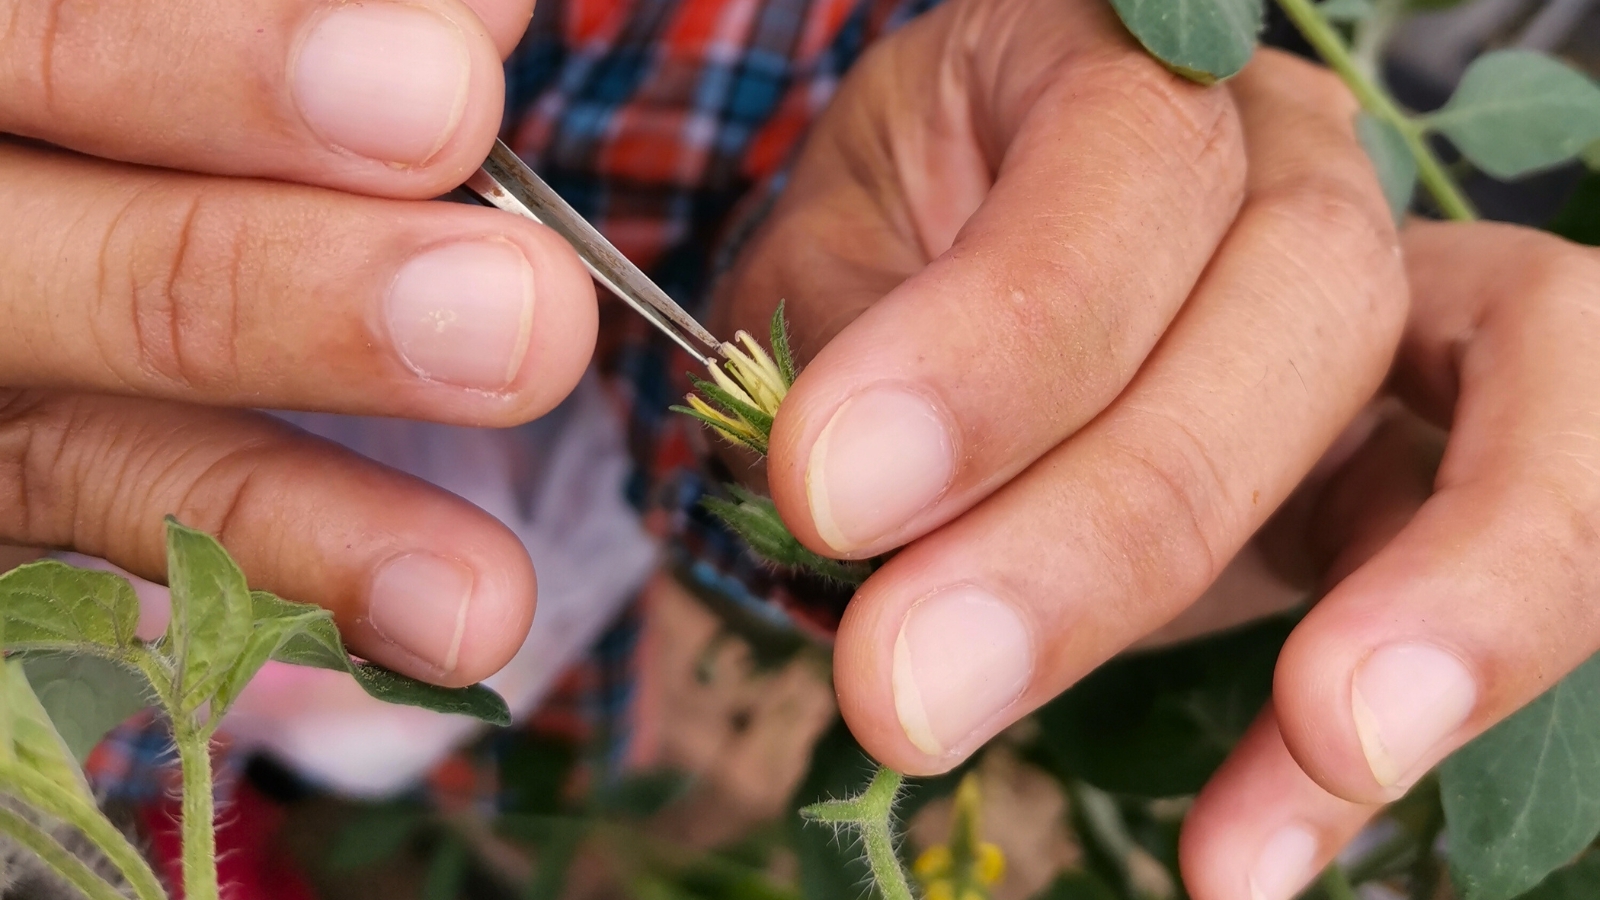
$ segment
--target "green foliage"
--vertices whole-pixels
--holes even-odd
[[[152,699],[148,683],[141,673],[122,664],[94,655],[28,654],[22,661],[28,678],[49,718],[76,759],[81,763],[109,731],[149,705]]]
[[[1113,5],[1127,28],[1151,54],[1175,72],[1198,82],[1209,83],[1230,77],[1241,70],[1253,54],[1265,18],[1262,0],[1112,0]]]
[[[31,688],[21,660],[0,661],[0,699],[5,707],[0,712],[0,769],[6,772],[25,771],[37,776],[80,801],[93,805],[93,794],[71,751],[55,730],[47,714]],[[0,782],[10,780],[0,774]]]
[[[1328,22],[1347,23],[1365,20],[1373,14],[1375,8],[1370,0],[1323,0],[1317,6],[1317,10]]]
[[[252,607],[250,593],[243,574],[217,541],[168,517],[167,524],[168,579],[171,599],[171,619],[159,653],[169,661],[172,681],[169,695],[181,712],[192,712],[218,696],[224,709],[233,695],[224,695],[224,690],[237,678],[244,651],[252,636]],[[264,654],[243,676],[246,681],[267,660]]]
[[[169,518],[166,527],[172,617],[164,638],[148,644],[137,637],[139,603],[130,583],[110,573],[77,569],[55,561],[35,562],[0,576],[0,648],[27,655],[0,663],[0,787],[39,811],[76,827],[122,871],[140,900],[158,900],[164,893],[142,858],[98,810],[77,762],[103,735],[152,696],[170,717],[183,771],[183,866],[186,896],[200,900],[217,897],[209,750],[210,736],[230,704],[268,659],[346,671],[374,697],[503,723],[510,718],[502,699],[482,687],[444,690],[350,658],[327,610],[248,590],[243,573],[215,539]],[[69,880],[82,875],[46,846],[39,855]],[[26,668],[43,677],[49,710],[30,687]],[[26,846],[37,835],[17,833]]]
[[[1600,138],[1600,89],[1587,76],[1544,54],[1519,49],[1488,53],[1472,63],[1447,105],[1424,121],[1447,136],[1474,165],[1496,178],[1510,179],[1571,160]]]
[[[1391,211],[1397,223],[1402,222],[1412,202],[1418,176],[1418,165],[1404,134],[1391,122],[1377,118],[1363,111],[1357,114],[1355,123],[1357,136],[1373,164]]]
[[[1600,246],[1600,171],[1587,171],[1563,208],[1548,225],[1548,230],[1575,242],[1593,246]]]
[[[1440,784],[1451,843],[1451,868],[1464,900],[1506,900],[1533,887],[1551,871],[1570,860],[1600,834],[1600,708],[1593,699],[1600,694],[1600,656],[1584,664],[1535,701],[1491,729],[1448,759],[1440,771]]]
[[[331,871],[346,872],[367,868],[390,859],[399,853],[428,821],[428,815],[420,809],[400,804],[382,804],[363,808],[340,828],[323,863]]]
[[[871,574],[872,566],[863,562],[841,561],[823,557],[808,549],[791,534],[780,518],[772,501],[735,485],[728,485],[728,489],[735,499],[731,501],[710,497],[702,501],[705,508],[746,541],[761,558],[780,568],[806,570],[825,578],[848,585],[859,585]]]
[[[1081,778],[1101,789],[1132,796],[1162,797],[1195,794],[1223,760],[1270,695],[1272,673],[1278,651],[1293,625],[1291,620],[1273,619],[1232,632],[1161,650],[1128,655],[1106,663],[1039,711],[1040,735],[1036,751],[1040,761],[1062,778]]]
[[[116,659],[125,659],[138,642],[135,632],[139,617],[139,603],[133,588],[125,579],[110,573],[78,569],[54,560],[43,560],[19,567],[0,576],[0,612],[4,615],[5,650],[31,651],[90,652]]]
[[[1099,877],[1088,871],[1079,869],[1064,872],[1043,891],[1034,900],[1120,900],[1118,894]]]
[[[1571,865],[1556,871],[1532,890],[1522,895],[1518,900],[1593,900],[1600,895],[1600,853],[1590,852]]]

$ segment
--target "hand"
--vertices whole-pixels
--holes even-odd
[[[750,329],[786,297],[801,354],[815,353],[778,415],[767,466],[775,501],[796,536],[820,553],[863,558],[906,544],[854,597],[838,635],[834,672],[843,712],[858,738],[881,762],[914,775],[948,769],[1000,730],[1192,604],[1303,478],[1383,381],[1406,313],[1405,288],[1392,222],[1352,126],[1353,102],[1328,73],[1268,51],[1225,88],[1202,89],[1168,74],[1129,39],[1104,3],[1087,0],[954,0],[885,41],[858,64],[810,138],[785,194],[724,284],[729,320]]]
[[[255,414],[218,407],[300,408],[492,426],[523,422],[554,406],[578,380],[592,350],[596,316],[591,283],[570,249],[546,230],[491,210],[421,201],[459,185],[489,151],[503,108],[501,55],[514,45],[531,14],[532,0],[365,2],[170,0],[115,4],[0,0],[0,133],[0,180],[0,518],[0,543],[77,548],[149,577],[164,576],[162,514],[220,535],[257,587],[332,608],[354,651],[412,675],[458,685],[494,672],[518,649],[533,612],[534,576],[522,545],[491,517],[450,495]]]
[[[1279,658],[1272,702],[1194,804],[1183,835],[1182,864],[1195,900],[1245,896],[1249,876],[1267,900],[1290,897],[1379,809],[1453,751],[1539,695],[1600,648],[1600,405],[1593,388],[1600,375],[1600,252],[1511,225],[1413,224],[1403,234],[1413,306],[1395,369],[1394,388],[1407,407],[1388,406],[1324,484],[1309,486],[1315,507],[1270,538],[1286,546],[1297,543],[1328,567],[1328,582],[1335,585],[1294,631]],[[1448,443],[1418,416],[1448,429]]]

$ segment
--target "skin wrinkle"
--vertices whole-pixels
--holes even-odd
[[[54,114],[56,105],[54,80],[55,52],[59,39],[61,13],[68,0],[47,0],[42,31],[40,38],[41,46],[40,50],[39,81],[43,96],[43,105],[46,112]]]
[[[200,211],[200,199],[197,193],[187,199],[172,256],[171,266],[164,285],[164,291],[167,296],[166,310],[170,336],[170,348],[172,367],[180,383],[193,386],[200,384],[189,371],[183,348],[184,320],[183,304],[179,301],[178,286],[185,271],[190,249],[195,237],[195,224]]]

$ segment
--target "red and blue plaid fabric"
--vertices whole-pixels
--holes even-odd
[[[506,140],[570,202],[688,309],[701,307],[717,267],[718,253],[739,211],[761,210],[782,186],[784,165],[850,65],[872,41],[940,0],[541,0],[526,37],[507,63]],[[782,580],[764,568],[737,540],[697,508],[700,497],[719,479],[694,450],[693,423],[667,410],[683,393],[690,360],[610,297],[602,299],[601,342],[595,359],[628,422],[628,446],[636,463],[628,495],[667,544],[675,567],[693,586],[772,628],[831,632],[846,599],[823,586]],[[569,674],[532,727],[605,739],[613,763],[621,759],[626,744],[637,618],[629,615]],[[130,722],[112,734],[90,760],[90,774],[104,797],[157,809],[170,795],[173,759],[165,728],[147,718]],[[218,771],[233,781],[241,765],[223,749]],[[440,768],[455,771],[486,754],[468,750]]]

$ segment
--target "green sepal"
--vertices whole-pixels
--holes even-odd
[[[781,299],[772,317],[769,337],[772,356],[778,367],[786,387],[791,386],[797,377],[797,368],[793,358],[785,313],[785,301]]]

